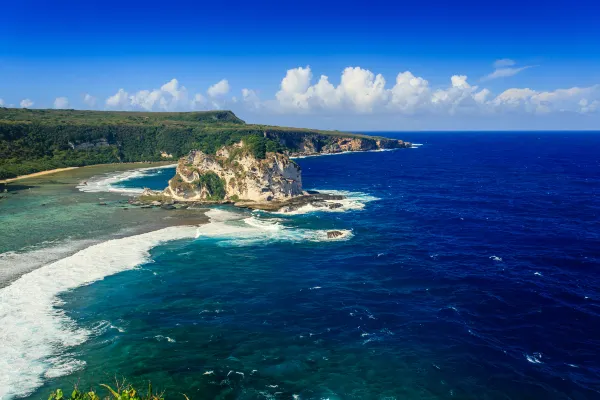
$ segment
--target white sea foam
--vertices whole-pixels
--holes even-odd
[[[22,276],[0,290],[0,372],[0,400],[29,395],[43,384],[44,378],[52,378],[68,374],[84,367],[85,363],[70,352],[74,347],[83,343],[96,332],[112,329],[123,330],[107,321],[102,321],[90,329],[82,329],[60,309],[61,302],[58,295],[72,289],[98,281],[107,276],[134,268],[147,260],[149,250],[160,243],[173,240],[200,238],[223,238],[222,243],[230,245],[246,245],[264,241],[337,241],[350,239],[353,235],[350,230],[339,230],[343,235],[336,238],[327,238],[327,230],[302,229],[285,226],[279,218],[261,218],[244,213],[231,212],[220,209],[212,209],[206,213],[211,222],[199,227],[171,227],[143,234],[110,240],[92,245],[62,259],[48,263]],[[174,343],[174,339],[165,336],[164,340]]]
[[[424,145],[422,144],[416,143],[412,143],[411,146],[411,148],[418,148]]]
[[[367,203],[381,199],[362,192],[354,192],[339,190],[317,190],[319,193],[344,196],[344,199],[340,200],[325,200],[326,203],[334,204],[335,203],[341,204],[341,207],[331,209],[327,207],[316,207],[310,204],[304,206],[292,211],[281,211],[275,212],[276,214],[293,215],[298,215],[316,212],[344,212],[353,210],[355,211],[364,209]]]
[[[149,250],[161,242],[195,237],[197,227],[171,227],[148,233],[112,240],[93,245],[77,252],[70,256],[43,266],[22,276],[0,291],[0,372],[0,399],[9,399],[28,395],[43,383],[43,378],[55,377],[71,373],[84,365],[82,361],[76,359],[74,355],[68,350],[86,341],[94,332],[79,327],[58,307],[61,303],[57,296],[61,293],[102,279],[107,276],[126,270],[134,268],[147,260]]]
[[[248,214],[239,214],[218,209],[212,209],[205,214],[210,218],[210,223],[199,227],[197,231],[197,238],[218,238],[223,239],[222,244],[242,246],[254,244],[258,242],[289,241],[295,242],[308,241],[316,242],[329,241],[341,241],[350,239],[353,235],[350,230],[336,230],[343,234],[335,238],[328,238],[327,235],[328,230],[314,230],[289,227],[282,224],[280,219],[274,218],[260,218],[255,215],[248,217]]]
[[[167,336],[159,335],[154,336],[154,337],[157,341],[161,341],[166,340],[167,342],[174,343],[176,342],[176,340]]]
[[[165,166],[144,168],[125,171],[117,173],[110,173],[93,178],[84,183],[80,183],[77,187],[80,191],[96,193],[103,192],[110,192],[121,193],[125,195],[136,195],[143,192],[143,188],[126,188],[115,186],[114,185],[121,182],[146,176],[158,175],[161,169],[172,168],[176,166],[175,164]]]
[[[542,359],[542,354],[540,353],[533,353],[532,355],[526,354],[525,353],[525,358],[531,363],[535,364],[539,364],[544,363],[540,360]]]
[[[18,251],[5,252],[0,254],[0,287],[7,285],[10,281],[27,272],[31,271],[72,254],[97,242],[96,240],[72,240],[70,241],[47,241],[34,246],[28,247]]]

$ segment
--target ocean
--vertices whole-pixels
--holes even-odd
[[[51,208],[41,205],[49,196],[42,180],[30,190],[0,201],[1,244],[0,289],[0,398],[46,398],[53,388],[89,387],[123,378],[144,388],[148,381],[174,399],[184,393],[193,399],[600,399],[600,134],[574,132],[384,133],[422,145],[417,148],[302,158],[297,160],[302,168],[304,188],[346,194],[343,208],[326,212],[307,209],[291,214],[252,212],[227,206],[185,211],[133,210],[124,201],[144,187],[163,189],[175,169],[171,167],[91,175],[84,186],[74,177],[53,188]],[[327,239],[328,229],[345,233],[335,240]],[[201,217],[211,219],[208,224],[185,226]],[[10,267],[18,264],[24,274],[8,274]],[[23,223],[28,212],[40,217]],[[46,260],[38,254],[55,254]]]

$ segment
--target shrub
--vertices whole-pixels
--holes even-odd
[[[198,185],[205,188],[209,194],[207,199],[215,201],[224,199],[226,194],[225,185],[225,181],[221,178],[214,172],[210,171],[203,174],[199,176]]]
[[[132,386],[124,382],[120,383],[117,381],[116,390],[105,384],[99,385],[107,389],[108,393],[103,397],[100,396],[97,391],[93,390],[93,389],[87,392],[80,391],[76,386],[73,390],[70,397],[66,396],[60,388],[50,394],[48,400],[164,400],[164,394],[153,392],[151,383],[148,385],[148,389],[146,393],[139,392]],[[189,400],[187,396],[183,393],[184,399]]]

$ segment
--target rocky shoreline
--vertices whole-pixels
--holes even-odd
[[[129,205],[145,209],[158,208],[169,210],[173,210],[205,207],[211,205],[231,205],[246,209],[285,213],[291,213],[307,206],[311,206],[315,209],[332,210],[338,209],[344,206],[338,201],[346,199],[346,196],[322,193],[315,191],[305,191],[303,195],[291,198],[290,200],[257,202],[253,201],[234,201],[230,200],[212,201],[186,201],[176,200],[166,195],[162,192],[146,189],[139,197],[128,200]],[[99,205],[107,205],[104,203],[99,203]]]
[[[286,151],[268,151],[260,146],[261,142],[245,139],[231,145],[221,147],[215,154],[208,154],[195,149],[179,160],[174,177],[168,181],[168,186],[162,191],[154,191],[147,189],[131,204],[146,208],[160,207],[167,210],[209,205],[228,204],[243,208],[283,213],[294,213],[301,209],[330,211],[343,208],[345,197],[341,195],[335,195],[303,190],[302,183],[301,167],[289,157],[296,157],[335,154],[350,152],[377,151],[410,147],[411,143],[399,140],[379,138],[375,139],[337,137],[322,146],[306,137],[293,153]]]

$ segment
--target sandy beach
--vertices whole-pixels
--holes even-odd
[[[0,180],[0,183],[2,183],[6,184],[12,182],[23,179],[39,177],[40,176],[48,175],[59,172],[66,171],[79,168],[80,167],[68,167],[64,168],[61,168],[50,170],[43,171],[31,174],[19,176],[14,178],[10,178],[5,180]]]

